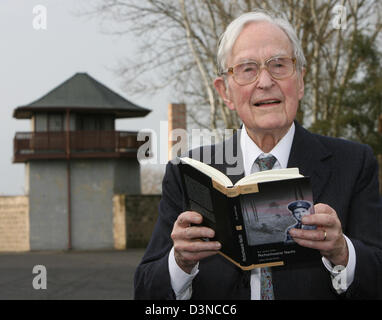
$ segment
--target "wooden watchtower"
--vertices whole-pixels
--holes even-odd
[[[144,117],[151,111],[136,105],[109,89],[86,73],[77,73],[38,100],[15,109],[13,116],[18,119],[31,119],[32,132],[17,132],[14,139],[14,163],[26,163],[26,188],[29,195],[30,221],[30,244],[32,250],[57,249],[96,249],[113,247],[113,208],[112,199],[114,194],[140,194],[140,170],[137,155],[138,148],[145,142],[137,141],[137,132],[115,130],[115,120],[119,118]]]

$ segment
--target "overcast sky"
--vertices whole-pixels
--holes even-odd
[[[113,69],[120,60],[127,56],[139,59],[139,55],[137,49],[138,39],[108,35],[100,31],[99,21],[75,15],[80,9],[79,4],[84,1],[72,0],[0,0],[0,7],[0,95],[0,128],[1,132],[0,139],[1,156],[0,161],[0,195],[15,195],[24,194],[25,187],[24,164],[13,164],[13,139],[17,131],[31,131],[30,120],[17,120],[12,117],[13,110],[18,106],[27,104],[37,99],[78,72],[85,72],[134,103],[153,110],[150,115],[144,118],[131,120],[118,120],[116,124],[117,130],[138,130],[144,128],[150,128],[159,134],[159,120],[167,120],[167,106],[171,99],[168,91],[156,96],[145,97],[139,96],[129,96],[121,90],[123,80],[117,77]],[[43,5],[47,10],[47,30],[36,30],[33,26],[33,22],[36,17],[32,10],[38,5]]]

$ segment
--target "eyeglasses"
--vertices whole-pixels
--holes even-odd
[[[231,74],[235,82],[239,85],[246,85],[256,81],[262,69],[264,68],[268,71],[272,78],[279,80],[287,78],[293,75],[296,69],[296,59],[294,58],[280,56],[270,58],[260,65],[258,62],[251,60],[235,65],[222,72],[221,71],[221,75],[226,74]]]

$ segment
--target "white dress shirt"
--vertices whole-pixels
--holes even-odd
[[[169,253],[169,271],[171,280],[171,284],[176,296],[176,300],[185,300],[190,298],[192,294],[192,281],[198,272],[198,263],[189,274],[183,271],[176,263],[174,255],[174,247]],[[345,236],[349,252],[348,264],[345,269],[333,266],[325,257],[322,257],[323,264],[331,274],[333,285],[338,294],[344,293],[353,281],[356,260],[354,247],[350,240]],[[241,131],[240,144],[242,150],[245,176],[250,174],[254,162],[263,152],[253,141],[248,135],[244,125]],[[287,133],[270,152],[277,160],[272,169],[277,169],[286,168],[293,140],[295,129],[294,122]],[[260,300],[260,268],[256,268],[251,271],[250,285],[251,289],[251,300]],[[339,279],[343,279],[341,283],[339,285]],[[258,167],[256,171],[260,171]]]

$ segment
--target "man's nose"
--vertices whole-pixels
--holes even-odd
[[[258,77],[256,81],[256,87],[258,87],[260,89],[267,89],[273,86],[274,82],[274,81],[269,72],[266,68],[265,69],[264,67],[260,69]]]

